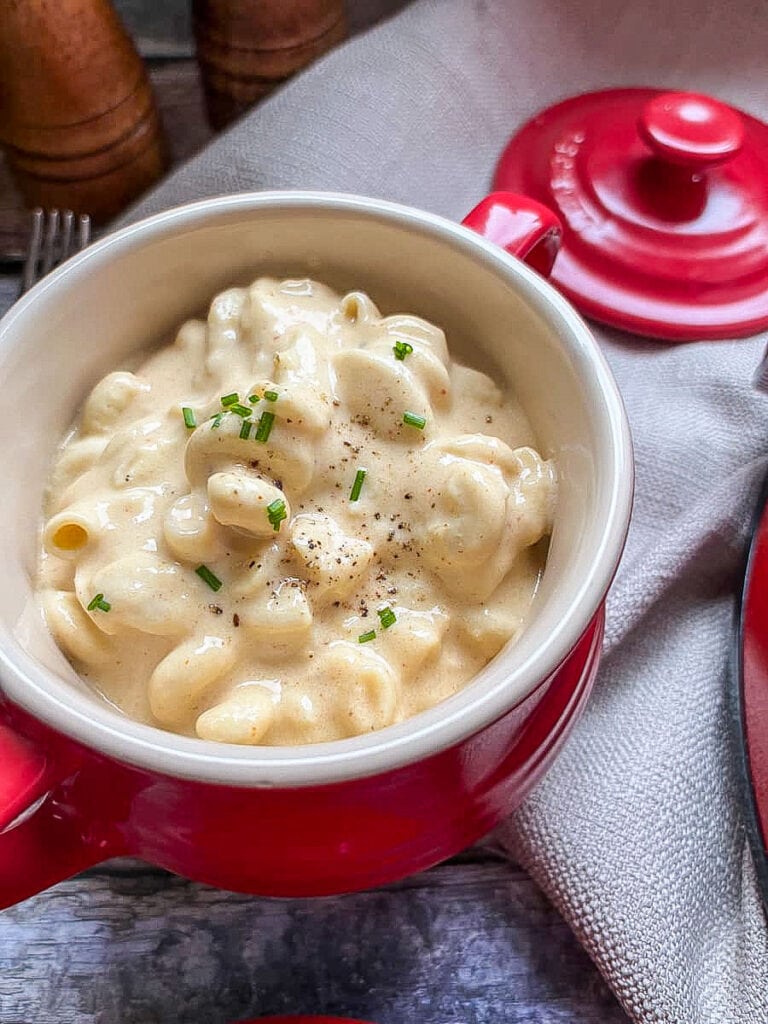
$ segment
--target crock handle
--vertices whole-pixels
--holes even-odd
[[[562,223],[551,210],[534,200],[514,193],[500,191],[489,194],[465,217],[462,223],[525,262],[543,276],[549,277],[562,239]]]
[[[6,908],[110,856],[101,845],[85,838],[78,822],[70,813],[64,813],[53,798],[46,795],[69,773],[70,767],[56,763],[30,741],[16,733],[6,722],[0,719],[0,909]]]

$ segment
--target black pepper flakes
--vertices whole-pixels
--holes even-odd
[[[236,612],[233,616],[233,626],[237,629],[240,625],[240,618],[239,616]]]

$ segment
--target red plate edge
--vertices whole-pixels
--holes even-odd
[[[297,1015],[288,1015],[286,1016],[273,1016],[256,1018],[234,1022],[232,1024],[369,1024],[369,1022],[329,1016]]]
[[[743,590],[737,612],[737,625],[733,650],[732,720],[742,792],[745,823],[765,909],[768,914],[768,474],[763,481],[754,516]]]

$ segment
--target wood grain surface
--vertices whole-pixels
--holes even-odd
[[[384,1024],[626,1024],[626,1019],[563,921],[523,873],[485,851],[477,851],[386,889],[332,899],[283,901],[250,898],[203,887],[130,862],[95,870],[0,916],[0,1019],[3,1024],[217,1024],[265,1014],[312,1012],[347,1015]]]
[[[134,861],[111,862],[0,914],[0,1024],[225,1024],[238,1018],[285,1012],[323,1012],[355,1016],[386,1024],[627,1024],[627,1019],[567,926],[527,876],[489,848],[477,848],[448,863],[386,889],[332,899],[277,901],[230,894],[191,883]],[[188,158],[209,139],[196,66],[191,60],[155,60],[151,72],[174,163]],[[191,54],[188,0],[115,0],[145,55],[182,58]],[[0,259],[25,252],[27,220],[4,170],[0,166]],[[348,0],[349,23],[355,31],[402,6],[405,0]],[[18,276],[0,273],[0,314],[18,294]]]

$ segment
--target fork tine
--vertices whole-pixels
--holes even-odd
[[[43,230],[44,211],[40,208],[36,208],[32,215],[32,226],[28,251],[23,273],[22,291],[28,291],[38,279],[37,268],[40,256]]]
[[[62,237],[59,254],[58,263],[64,262],[71,254],[74,214],[71,210],[64,210],[62,219],[63,225]]]
[[[43,248],[43,259],[42,263],[41,276],[47,275],[53,267],[59,230],[59,211],[54,209],[49,211],[45,227],[45,234]]]
[[[86,214],[78,216],[78,233],[77,250],[83,250],[90,242],[91,224],[90,216]]]
[[[23,273],[20,294],[25,292],[61,263],[88,245],[90,241],[91,229],[90,217],[86,214],[78,215],[76,220],[73,211],[45,210],[38,208],[33,211],[29,245]]]

